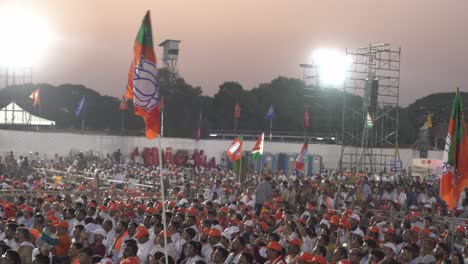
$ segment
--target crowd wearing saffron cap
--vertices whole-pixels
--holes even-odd
[[[166,263],[218,263],[308,263],[325,264],[329,263],[352,264],[383,263],[463,263],[468,261],[466,209],[468,202],[465,194],[460,195],[453,232],[451,214],[438,196],[437,183],[404,177],[390,181],[376,181],[369,177],[343,177],[338,173],[325,172],[307,178],[296,174],[286,175],[282,171],[249,173],[241,184],[236,174],[219,166],[211,168],[178,167],[166,165],[163,171],[133,163],[123,164],[119,161],[99,160],[84,163],[83,170],[91,171],[95,177],[83,177],[81,182],[73,182],[64,171],[62,183],[56,184],[50,170],[64,170],[77,162],[57,159],[50,161],[37,161],[35,168],[25,168],[20,172],[10,174],[11,168],[6,167],[0,179],[5,194],[0,203],[0,247],[1,263]],[[106,180],[124,179],[120,186],[99,187],[95,180],[97,176],[104,186]],[[163,177],[165,192],[164,201],[159,186],[147,183],[160,182],[159,174]]]

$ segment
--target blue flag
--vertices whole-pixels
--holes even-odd
[[[85,96],[83,96],[76,108],[75,113],[75,114],[77,118],[80,114],[82,110],[85,106]]]
[[[266,121],[267,120],[271,120],[270,121],[274,119],[275,118],[275,114],[274,110],[273,105],[270,105],[270,106],[265,116]]]

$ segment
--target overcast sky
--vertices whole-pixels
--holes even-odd
[[[66,83],[83,84],[103,94],[121,96],[125,88],[128,68],[132,57],[133,42],[146,10],[151,10],[154,40],[158,44],[168,38],[181,40],[179,66],[180,75],[190,84],[202,87],[205,94],[213,95],[223,81],[238,81],[248,90],[261,83],[270,81],[280,75],[302,78],[302,72],[298,65],[307,62],[313,50],[322,47],[328,47],[340,49],[361,47],[373,43],[389,42],[396,48],[402,47],[401,68],[400,101],[404,106],[420,97],[436,92],[453,91],[458,84],[462,91],[468,91],[468,14],[468,0],[393,0],[389,1],[377,0],[237,0],[233,1],[213,0],[150,0],[146,1],[84,0],[78,1],[48,0],[21,2],[24,7],[43,17],[51,26],[57,37],[34,70],[33,82],[46,82],[55,85]],[[159,56],[162,52],[158,47],[156,51]],[[0,1],[4,4],[12,1]]]

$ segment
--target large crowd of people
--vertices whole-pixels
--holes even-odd
[[[316,175],[286,174],[282,171],[250,172],[242,178],[220,165],[210,168],[198,167],[189,162],[184,167],[165,164],[162,172],[156,167],[146,167],[134,161],[125,162],[119,151],[102,159],[90,159],[81,153],[68,157],[55,156],[51,159],[40,159],[38,153],[32,153],[28,156],[17,156],[13,151],[0,158],[0,180],[2,195],[0,202],[0,263],[24,264],[35,263],[100,263],[104,264],[163,263],[240,263],[278,264],[283,263],[395,264],[468,263],[467,225],[468,191],[461,193],[454,218],[438,195],[438,184],[404,175],[385,180],[363,175],[358,176],[326,171]],[[159,182],[163,183],[164,193],[160,190]],[[60,171],[61,181],[55,178]]]

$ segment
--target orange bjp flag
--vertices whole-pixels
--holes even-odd
[[[153,47],[153,40],[150,15],[148,10],[139,29],[134,45],[134,57],[129,70],[127,88],[125,97],[133,101],[134,114],[142,117],[145,123],[145,134],[148,139],[153,139],[160,135],[160,109],[159,86],[157,79],[157,67],[156,58]]]

